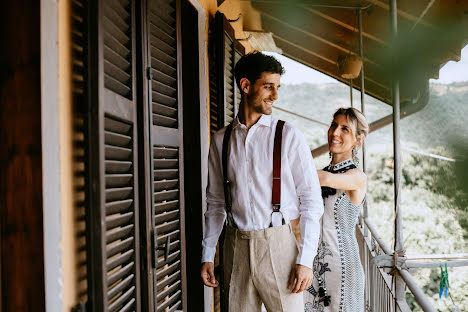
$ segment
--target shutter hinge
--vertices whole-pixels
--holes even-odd
[[[152,80],[153,79],[153,75],[151,67],[148,67],[147,70],[147,78],[148,80]]]

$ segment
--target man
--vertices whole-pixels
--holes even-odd
[[[235,78],[242,95],[239,113],[230,127],[223,128],[213,136],[209,156],[209,171],[207,191],[206,233],[203,242],[202,268],[201,275],[205,285],[211,287],[219,286],[214,276],[214,258],[218,239],[227,217],[224,268],[226,293],[229,297],[229,312],[259,312],[263,302],[268,311],[304,311],[304,306],[301,292],[310,287],[313,278],[312,267],[317,248],[320,230],[319,220],[324,210],[318,178],[309,148],[303,135],[287,122],[281,132],[279,182],[280,205],[273,205],[273,175],[274,147],[278,121],[271,116],[273,102],[278,99],[278,90],[280,86],[280,77],[284,71],[281,65],[274,57],[255,52],[243,56],[235,66]],[[298,247],[290,222],[300,216],[301,240]],[[227,161],[222,165],[223,143],[227,138],[229,144],[225,147]],[[223,171],[227,171],[226,180]]]

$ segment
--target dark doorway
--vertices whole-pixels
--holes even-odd
[[[181,5],[181,14],[183,22],[181,26],[182,38],[182,64],[183,98],[184,147],[185,195],[185,206],[186,234],[187,274],[188,303],[188,311],[203,311],[203,287],[200,277],[201,260],[202,222],[202,174],[201,161],[200,102],[199,38],[198,27],[199,23],[198,12],[187,0],[182,0]]]

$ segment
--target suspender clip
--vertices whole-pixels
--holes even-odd
[[[280,212],[280,204],[274,204],[273,207],[273,212]]]

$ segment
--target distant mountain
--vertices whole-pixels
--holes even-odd
[[[452,143],[459,143],[461,139],[468,143],[468,82],[459,82],[447,85],[443,84],[431,84],[430,89],[431,94],[429,102],[425,108],[401,121],[401,139],[403,145],[428,151],[441,147],[450,154]],[[318,84],[303,83],[298,85],[283,85],[280,90],[279,100],[274,104],[279,108],[288,110],[328,124],[337,108],[350,106],[350,97],[349,88],[345,85],[340,83]],[[315,123],[275,109],[273,115],[291,122],[303,131],[312,149],[326,143],[327,126]],[[393,113],[391,106],[366,95],[365,99],[367,119],[371,122]],[[368,148],[371,152],[392,145],[392,124],[371,134],[368,138]],[[356,89],[353,94],[354,107],[360,109],[360,94]]]

